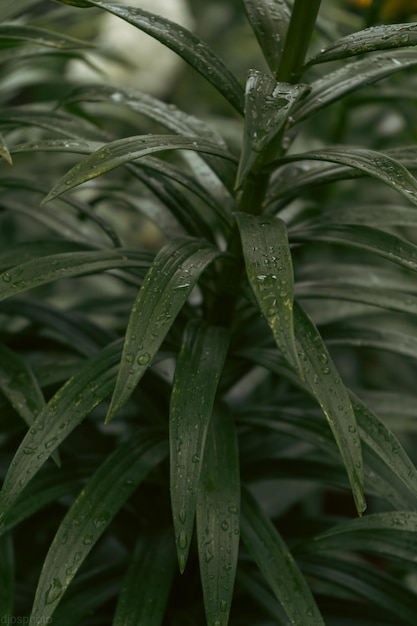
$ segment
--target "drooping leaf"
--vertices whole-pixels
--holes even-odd
[[[56,448],[93,409],[110,393],[113,386],[116,374],[115,369],[120,357],[121,343],[119,339],[113,344],[109,345],[70,379],[56,393],[48,402],[39,414],[21,443],[8,470],[0,495],[0,520],[3,525],[9,512],[25,487],[36,474]]]
[[[363,464],[361,446],[356,419],[348,393],[321,337],[313,322],[299,305],[295,302],[294,313],[295,334],[299,348],[299,355],[305,379],[311,391],[322,408],[338,446],[348,474],[358,514],[362,514],[366,508],[364,493]]]
[[[200,570],[207,623],[219,626],[227,626],[232,602],[238,555],[240,531],[240,482],[237,438],[234,422],[228,411],[218,409],[213,415],[206,443],[198,493],[197,512],[197,535]]]
[[[67,191],[83,183],[106,173],[111,170],[152,153],[168,150],[190,150],[200,152],[204,152],[230,160],[234,161],[234,157],[229,152],[215,144],[198,137],[192,138],[173,135],[144,135],[127,137],[108,143],[84,159],[70,170],[52,189],[44,200],[45,203]]]
[[[324,622],[307,583],[280,534],[269,518],[268,518],[248,491],[244,491],[242,495],[242,510],[241,527],[242,539],[253,559],[257,564],[265,579],[288,616],[288,624],[308,626],[324,626]]]
[[[0,47],[2,47],[3,40],[9,41],[11,40],[17,43],[28,42],[49,47],[56,48],[62,50],[68,50],[83,47],[93,47],[94,44],[74,38],[62,33],[57,33],[53,31],[25,24],[11,23],[0,24]]]
[[[309,90],[308,85],[292,85],[288,83],[276,82],[271,76],[255,70],[251,70],[247,79],[245,97],[245,124],[243,148],[237,176],[236,186],[240,187],[248,174],[260,167],[267,161],[275,156],[274,151],[268,152],[272,142],[282,133],[295,105]]]
[[[171,529],[169,531],[146,533],[139,537],[119,597],[113,622],[113,626],[161,626],[175,570],[175,545]]]
[[[108,414],[107,421],[113,418],[118,411],[127,401],[158,350],[204,269],[221,253],[215,248],[208,246],[198,239],[184,239],[174,241],[163,248],[158,254],[145,279],[132,309],[126,333],[122,359],[114,392]]]
[[[417,204],[417,181],[407,169],[399,162],[395,159],[381,152],[372,150],[345,146],[343,149],[335,148],[328,148],[312,152],[307,152],[300,154],[286,157],[281,161],[286,162],[309,160],[328,161],[348,166],[361,171],[383,182],[401,194],[414,204]]]
[[[116,250],[85,252],[74,252],[51,255],[46,257],[37,258],[11,268],[0,274],[0,301],[33,288],[56,280],[100,272],[111,269],[136,267],[137,268],[149,268],[149,254],[123,249]]]
[[[44,620],[51,617],[59,602],[84,560],[116,514],[140,483],[146,478],[147,474],[167,456],[167,444],[158,437],[139,429],[125,444],[120,444],[113,453],[109,455],[86,485],[70,509],[59,527],[45,559],[40,577],[31,614],[33,620]]]
[[[283,50],[291,15],[288,6],[283,2],[276,2],[276,0],[244,0],[244,6],[248,19],[260,45],[270,69],[275,76],[277,73]]]
[[[136,7],[113,4],[105,0],[89,0],[87,6],[95,6],[101,8],[133,25],[159,41],[171,49],[181,57],[215,87],[239,113],[243,113],[243,90],[235,77],[213,51],[201,40],[181,25],[176,24],[161,16]],[[78,2],[81,0],[71,0]]]
[[[395,48],[396,49],[417,45],[417,25],[412,23],[406,23],[402,24],[379,24],[351,34],[336,41],[327,46],[316,55],[307,61],[306,67],[316,64],[350,57],[370,52]]]
[[[348,94],[369,85],[403,69],[414,67],[417,63],[415,51],[411,50],[397,50],[394,55],[391,51],[381,53],[372,57],[368,56],[358,61],[344,65],[340,68],[312,82],[310,94],[296,108],[292,116],[293,122],[297,123],[304,119],[308,118],[330,104],[343,98]]]
[[[218,327],[208,327],[198,320],[193,320],[187,325],[183,344],[177,360],[170,406],[170,489],[175,535],[177,539],[177,552],[181,573],[185,568],[193,529],[199,481],[206,437],[210,421],[217,389],[228,347],[228,334],[225,329]]]
[[[278,218],[260,216],[256,217],[237,212],[236,217],[241,235],[243,250],[248,278],[260,309],[272,331],[275,341],[282,354],[296,371],[300,371],[299,362],[294,333],[293,310],[293,299],[294,279],[291,255],[285,223]]]

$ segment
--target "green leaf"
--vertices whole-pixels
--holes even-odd
[[[296,231],[292,231],[292,241],[324,241],[349,247],[349,248],[365,250],[393,262],[414,272],[417,271],[417,246],[404,239],[390,233],[374,228],[362,225],[345,225],[331,225],[325,228],[321,227],[309,229],[300,236]]]
[[[175,569],[175,548],[171,528],[169,531],[145,533],[139,537],[120,593],[115,615],[113,621],[113,626],[161,626],[170,592]]]
[[[56,448],[93,409],[110,393],[113,386],[116,374],[115,370],[120,357],[121,342],[118,340],[106,348],[79,370],[77,374],[66,382],[48,402],[44,408],[39,414],[20,445],[9,468],[0,493],[0,521],[3,525],[11,509],[25,487],[36,474]]]
[[[154,14],[137,7],[128,7],[120,5],[115,5],[103,0],[89,0],[88,6],[97,6],[119,17],[153,37],[171,49],[181,57],[217,89],[239,113],[243,113],[243,90],[235,77],[224,64],[205,43],[181,25],[172,22],[164,17]]]
[[[295,371],[301,372],[300,368],[294,333],[293,308],[293,299],[294,279],[291,255],[285,223],[278,218],[263,216],[257,217],[237,212],[236,217],[241,236],[247,275],[261,312],[267,321],[278,347]]]
[[[218,327],[208,327],[200,320],[191,320],[186,328],[183,344],[179,354],[175,371],[170,407],[170,485],[172,510],[180,571],[184,571],[191,541],[196,507],[198,487],[206,437],[219,381],[228,349],[229,338],[226,330]]]
[[[14,40],[18,43],[23,42],[27,42],[63,50],[68,50],[89,47],[94,47],[94,44],[77,39],[61,33],[57,33],[46,29],[32,26],[14,23],[0,24],[0,48],[2,45],[2,40]]]
[[[230,160],[234,161],[234,157],[224,149],[213,143],[202,139],[198,137],[192,138],[173,135],[144,135],[127,137],[108,143],[84,159],[65,174],[49,193],[42,203],[46,203],[65,192],[83,183],[106,173],[111,170],[152,153],[168,150],[190,150],[200,152],[204,152]]]
[[[380,24],[351,34],[332,43],[321,51],[307,62],[306,68],[315,64],[347,58],[365,53],[388,49],[405,47],[417,45],[417,24],[409,23],[402,24]]]
[[[240,523],[240,481],[237,437],[234,423],[231,414],[226,410],[214,411],[206,443],[198,493],[197,514],[197,534],[200,570],[207,623],[217,626],[227,626],[232,601],[239,549]]]
[[[417,544],[417,512],[403,511],[391,511],[368,515],[361,519],[351,520],[332,527],[300,547],[300,552],[333,551],[358,551],[377,555],[384,558],[389,558],[399,561],[415,563],[415,555]]]
[[[0,539],[0,613],[3,618],[7,619],[6,623],[8,622],[12,623],[13,606],[15,587],[15,563],[12,537],[11,533],[5,533]]]
[[[299,355],[302,365],[305,379],[312,393],[316,398],[322,408],[338,446],[348,474],[358,514],[362,514],[366,508],[363,487],[363,466],[361,446],[356,419],[348,393],[321,337],[313,322],[299,305],[295,303],[294,314],[295,332],[299,348]]]
[[[244,6],[248,19],[260,45],[270,69],[275,76],[277,73],[283,50],[291,15],[289,9],[285,3],[276,2],[276,0],[244,0]]]
[[[369,85],[403,69],[414,67],[417,63],[415,51],[411,50],[397,50],[394,55],[391,51],[383,52],[375,56],[370,56],[356,62],[348,64],[316,80],[311,83],[311,91],[304,101],[299,104],[292,116],[294,124],[313,115],[330,104],[343,98],[348,94]]]
[[[312,152],[306,152],[301,154],[293,155],[284,158],[281,162],[286,162],[310,160],[327,161],[349,166],[375,178],[383,182],[401,194],[414,204],[417,204],[417,181],[407,169],[399,162],[386,154],[372,150],[344,146],[343,149],[333,148],[328,148]]]
[[[309,90],[308,85],[292,85],[288,83],[277,82],[270,76],[255,70],[251,70],[246,83],[245,104],[245,124],[243,149],[238,172],[236,186],[240,187],[250,171],[254,172],[275,155],[273,150],[268,150],[275,139],[281,135],[295,105]]]
[[[2,135],[0,133],[0,158],[3,158],[9,165],[13,165],[12,157],[11,157],[9,149]]]
[[[242,497],[242,510],[241,527],[242,539],[253,559],[257,564],[267,582],[288,616],[288,624],[296,626],[324,626],[324,622],[307,583],[278,531],[256,502],[249,492],[245,491]]]
[[[0,273],[0,301],[33,288],[56,280],[100,272],[111,269],[136,267],[137,268],[147,268],[149,264],[149,255],[145,253],[122,249],[113,250],[85,252],[74,252],[51,255],[31,260]]]
[[[137,487],[146,477],[167,455],[167,445],[151,433],[138,430],[128,441],[120,445],[102,464],[81,492],[61,523],[45,559],[37,588],[34,603],[30,617],[35,621],[45,620],[51,617],[65,592],[87,555],[120,509]]]
[[[198,239],[175,240],[163,248],[158,254],[144,281],[132,309],[126,333],[122,359],[116,385],[106,421],[110,421],[127,401],[158,350],[204,269],[221,253],[214,248],[205,245],[203,241]]]

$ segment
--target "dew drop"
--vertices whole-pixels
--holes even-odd
[[[128,363],[129,361],[129,363],[133,362],[134,358],[134,357],[133,353],[127,353],[125,358]]]
[[[223,531],[227,531],[229,529],[229,525],[227,521],[226,520],[222,521],[221,526],[221,527]]]
[[[188,539],[187,534],[183,531],[181,531],[178,536],[177,541],[178,547],[183,550],[187,548],[188,543]]]
[[[63,592],[62,584],[58,578],[54,578],[54,579],[47,592],[45,598],[45,604],[48,605],[53,603],[57,601]]]
[[[137,359],[137,363],[140,365],[145,365],[149,363],[151,358],[150,354],[147,352],[142,353]]]
[[[5,272],[2,277],[3,281],[7,283],[11,282],[11,277],[10,273],[6,272]]]

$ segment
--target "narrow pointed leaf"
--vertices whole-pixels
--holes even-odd
[[[234,161],[234,157],[229,152],[215,144],[198,137],[192,138],[173,135],[144,135],[128,137],[113,141],[100,148],[95,152],[84,159],[65,174],[49,193],[42,203],[47,202],[67,191],[87,181],[91,180],[112,170],[149,154],[167,150],[188,150],[203,152]]]
[[[332,225],[324,229],[322,227],[309,229],[300,237],[294,232],[293,241],[326,241],[330,243],[342,245],[354,249],[360,249],[368,251],[390,261],[415,272],[417,269],[417,246],[402,238],[375,228],[362,225],[345,225]]]
[[[213,51],[201,40],[181,25],[174,23],[163,17],[149,12],[137,7],[132,7],[114,4],[103,0],[89,0],[88,6],[97,6],[122,19],[150,35],[175,52],[215,87],[239,113],[243,113],[243,90],[235,77]]]
[[[119,340],[106,348],[93,359],[86,364],[79,372],[57,391],[39,414],[20,445],[9,468],[0,493],[0,520],[2,525],[13,505],[26,486],[44,464],[56,448],[93,409],[107,396],[111,393],[116,375],[116,366],[120,359],[121,343]]]
[[[267,159],[266,151],[272,142],[283,130],[294,106],[308,91],[309,87],[305,85],[294,85],[287,83],[277,82],[270,76],[259,71],[251,70],[247,80],[245,98],[245,125],[243,150],[238,172],[236,186],[240,187],[250,171],[260,167]]]
[[[301,551],[346,551],[356,551],[370,553],[386,558],[391,558],[396,560],[415,563],[415,557],[417,545],[417,513],[413,511],[391,511],[368,515],[361,519],[351,520],[330,528],[302,546]]]
[[[179,354],[176,367],[170,406],[170,489],[175,535],[177,539],[177,551],[180,570],[184,571],[192,536],[197,498],[198,485],[204,451],[204,447],[217,389],[227,352],[229,339],[227,330],[217,327],[206,327],[204,323],[193,319],[187,326],[183,345]]]
[[[310,117],[330,104],[345,97],[347,94],[367,86],[403,69],[414,67],[417,63],[415,51],[411,50],[399,50],[394,53],[390,51],[381,53],[371,58],[367,57],[359,61],[348,64],[322,77],[311,83],[312,90],[308,97],[298,105],[292,116],[295,124]]]
[[[138,540],[120,594],[112,626],[161,626],[175,571],[175,546],[170,528],[169,532],[144,533]]]
[[[214,412],[206,444],[198,494],[197,515],[197,535],[200,570],[207,623],[219,626],[227,626],[232,601],[238,556],[240,531],[240,481],[237,437],[234,422],[228,410],[219,410]]]
[[[337,443],[348,474],[358,514],[362,514],[366,508],[364,493],[363,465],[361,447],[356,419],[348,393],[321,337],[314,324],[300,306],[296,303],[295,310],[295,332],[300,351],[300,360],[302,364],[306,382],[322,408]]]
[[[13,165],[12,157],[11,157],[9,149],[2,135],[0,133],[0,158],[3,158],[9,165]]]
[[[52,616],[63,595],[86,557],[114,517],[140,483],[146,478],[147,474],[167,456],[167,444],[148,432],[138,431],[125,443],[120,445],[102,464],[84,488],[68,512],[58,529],[44,562],[35,597],[31,619],[44,621]]]
[[[385,154],[372,150],[350,147],[347,146],[342,149],[333,148],[325,149],[314,152],[306,152],[302,154],[286,157],[284,161],[312,160],[327,161],[349,166],[375,178],[383,182],[401,194],[414,204],[417,205],[417,181],[414,177],[400,162]]]
[[[23,42],[29,42],[32,44],[36,44],[54,48],[61,50],[70,50],[75,48],[94,47],[93,43],[85,42],[61,33],[57,33],[46,29],[32,26],[14,23],[9,23],[5,24],[0,24],[0,48],[4,40],[12,40],[18,43]]]
[[[276,343],[283,355],[296,371],[300,371],[299,362],[294,333],[293,308],[293,299],[294,279],[291,255],[285,223],[278,218],[270,217],[256,217],[244,214],[239,212],[236,217],[241,235],[243,250],[248,278],[261,312],[267,321],[271,329]]]
[[[365,53],[388,49],[405,47],[417,45],[417,24],[413,23],[406,23],[402,24],[379,24],[351,34],[332,43],[308,61],[306,67],[316,64],[350,57]]]
[[[114,392],[108,414],[107,421],[113,418],[118,411],[127,401],[158,350],[204,269],[220,254],[215,248],[204,245],[203,241],[196,239],[186,239],[172,242],[160,251],[145,279],[132,309],[126,333],[122,359]]]
[[[63,253],[34,259],[0,273],[0,301],[38,286],[64,278],[96,273],[111,269],[136,267],[137,268],[149,268],[149,254],[123,249],[104,251],[80,252]]]
[[[291,15],[289,9],[285,3],[277,2],[274,0],[244,0],[244,6],[248,19],[260,45],[270,69],[275,76],[277,73],[283,50]]]
[[[245,491],[242,498],[242,512],[241,527],[242,539],[255,562],[256,562],[266,581],[288,616],[288,624],[295,626],[324,626],[324,622],[307,583],[278,531],[267,516],[263,512],[249,492]]]

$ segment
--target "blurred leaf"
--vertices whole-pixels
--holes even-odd
[[[270,520],[262,511],[250,493],[246,491],[242,494],[242,511],[241,528],[242,538],[251,556],[258,566],[276,597],[286,612],[289,624],[299,624],[305,626],[324,626],[324,622],[307,583],[299,569],[286,545],[275,527]]]
[[[97,0],[89,0],[88,6],[97,6],[119,17],[153,37],[171,49],[181,57],[215,87],[239,113],[243,113],[243,91],[235,77],[209,47],[201,40],[181,25],[176,24],[161,16],[149,12],[137,7],[129,7],[111,4],[107,1]]]
[[[200,569],[207,623],[219,626],[227,626],[232,602],[239,549],[240,489],[239,459],[236,430],[232,417],[227,410],[218,410],[214,412],[207,437],[198,492],[197,515],[197,535]]]
[[[349,35],[334,42],[322,50],[307,62],[306,67],[319,63],[337,60],[370,52],[394,48],[397,49],[410,46],[417,45],[417,24],[409,23],[403,24],[389,24],[377,25]]]
[[[200,462],[204,455],[205,443],[219,381],[228,349],[229,338],[226,330],[218,327],[208,327],[199,320],[191,320],[187,325],[181,350],[179,353],[175,372],[170,405],[170,489],[175,535],[177,539],[177,552],[181,573],[185,568],[192,536],[201,466]]]
[[[108,346],[93,359],[89,361],[70,379],[52,397],[38,416],[24,438],[17,451],[6,475],[0,495],[0,521],[3,525],[11,509],[25,487],[36,474],[55,449],[74,429],[105,397],[109,395],[114,384],[116,374],[115,369],[120,358],[121,342],[119,340]]]
[[[145,533],[139,537],[120,593],[117,607],[112,626],[161,626],[170,592],[176,564],[175,547],[171,528],[169,531],[149,533]]]
[[[45,560],[39,581],[31,614],[31,619],[44,621],[51,617],[61,598],[88,554],[119,510],[152,469],[158,465],[167,455],[166,441],[161,443],[160,438],[139,429],[126,443],[120,444],[114,452],[110,454],[84,488],[70,509],[59,527]]]
[[[12,158],[10,154],[9,149],[2,135],[0,133],[0,157],[6,161],[9,165],[13,164]]]
[[[254,173],[269,159],[273,158],[275,150],[268,150],[273,142],[283,131],[295,105],[309,90],[308,85],[292,85],[288,83],[276,82],[271,76],[254,70],[250,70],[246,85],[245,102],[245,119],[244,140],[237,178],[236,187],[240,187],[250,172]]]
[[[358,551],[377,555],[385,558],[414,563],[417,544],[417,513],[408,511],[391,511],[368,515],[361,519],[351,520],[332,527],[305,544],[301,548],[301,552],[334,551]]]
[[[108,139],[108,136],[99,131],[97,127],[79,117],[72,116],[55,110],[50,107],[42,107],[35,106],[25,107],[26,106],[17,107],[17,106],[10,109],[3,109],[1,112],[0,124],[7,128],[11,126],[19,128],[26,126],[45,129],[75,140],[79,139],[82,144],[88,141],[102,141]],[[41,146],[41,143],[32,142],[33,150],[37,145]],[[13,146],[12,152],[17,151]],[[68,146],[72,146],[69,141]]]
[[[0,539],[0,614],[6,621],[12,623],[13,607],[15,592],[15,562],[12,535],[9,533],[5,533]]]
[[[312,393],[316,398],[322,408],[338,446],[348,474],[356,507],[360,516],[366,509],[363,487],[363,466],[361,446],[355,415],[346,389],[322,339],[318,331],[311,320],[301,307],[296,303],[294,310],[295,333],[299,347],[299,355],[303,370],[305,379]]]
[[[416,52],[412,50],[397,50],[394,55],[392,51],[381,53],[375,56],[369,56],[359,61],[348,64],[312,82],[310,94],[296,108],[292,116],[294,124],[308,118],[330,104],[343,98],[348,94],[371,84],[401,70],[413,67],[417,64]]]
[[[62,253],[34,259],[11,268],[0,274],[0,301],[32,288],[60,279],[96,273],[111,269],[136,267],[146,269],[149,265],[149,257],[148,253],[139,252],[123,249],[102,251]]]
[[[328,161],[345,165],[361,171],[375,178],[380,180],[404,196],[414,204],[417,204],[417,181],[412,175],[401,163],[389,156],[378,151],[344,146],[343,149],[332,148],[324,149],[313,152],[305,152],[301,154],[289,156],[282,160],[287,162],[309,160]]]
[[[275,76],[277,73],[283,50],[291,15],[289,9],[285,3],[280,3],[275,0],[244,0],[244,6],[248,19],[260,45],[270,69]]]
[[[122,359],[116,384],[108,414],[107,421],[112,419],[129,398],[141,378],[148,368],[151,361],[159,349],[164,339],[203,271],[221,253],[214,248],[205,245],[203,241],[196,239],[183,239],[174,241],[163,248],[158,254],[145,279],[132,309],[126,333]]]
[[[291,253],[289,248],[288,239],[285,223],[278,218],[262,216],[258,217],[237,213],[236,217],[241,235],[243,250],[248,278],[260,309],[272,331],[276,343],[283,355],[295,370],[301,373],[294,333],[293,310],[293,298],[294,280]]]
[[[199,152],[206,152],[233,161],[234,157],[228,152],[216,144],[203,140],[198,137],[191,138],[174,135],[145,135],[128,137],[108,143],[84,159],[70,170],[53,188],[43,202],[47,202],[67,191],[83,183],[106,173],[111,170],[152,153],[168,150],[191,150]]]
[[[12,23],[0,24],[0,48],[2,45],[2,40],[13,40],[17,43],[24,42],[28,42],[64,50],[85,47],[94,47],[94,44],[77,39],[64,34],[41,28],[28,25]]]

